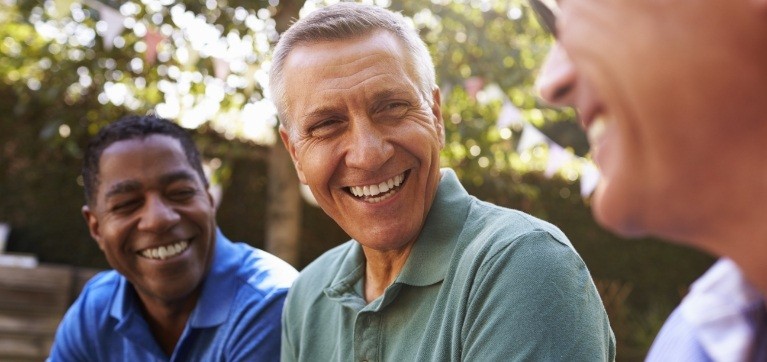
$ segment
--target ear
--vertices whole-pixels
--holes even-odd
[[[99,221],[97,217],[93,213],[88,205],[84,205],[81,210],[83,216],[85,220],[92,238],[96,241],[99,247],[103,251],[104,249],[102,243],[102,239],[100,233],[99,226]]]
[[[289,153],[297,173],[299,179],[302,184],[307,184],[305,176],[302,170],[302,167],[300,162],[296,155],[296,150],[290,138],[289,131],[283,126],[285,125],[280,125],[279,130],[280,136],[284,145]]]
[[[441,111],[441,96],[440,89],[436,86],[432,93],[433,100],[433,104],[431,108],[434,118],[435,126],[440,142],[440,150],[445,146],[445,135],[444,122],[443,117]]]
[[[209,185],[209,188],[205,191],[207,195],[209,203],[214,210],[216,207],[216,203],[214,198],[212,194]]]

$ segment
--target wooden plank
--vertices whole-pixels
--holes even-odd
[[[8,334],[27,335],[51,335],[55,334],[56,329],[63,315],[61,314],[39,315],[19,313],[11,313],[7,311],[0,311],[0,333]]]
[[[98,270],[56,265],[41,265],[35,268],[0,267],[0,361],[42,361],[48,356],[58,325],[66,310],[78,295],[84,285]]]
[[[4,361],[42,361],[46,359],[49,353],[53,339],[47,336],[24,336],[6,335],[0,334],[0,360]]]
[[[63,314],[69,304],[69,296],[73,281],[73,271],[71,267],[51,266],[28,269],[24,268],[14,268],[4,267],[0,268],[0,310],[5,311],[44,314]]]
[[[55,290],[66,289],[70,286],[73,267],[68,266],[58,265],[41,265],[35,268],[28,268],[8,267],[0,266],[0,285],[5,287],[22,289],[27,288],[31,289],[48,288]]]

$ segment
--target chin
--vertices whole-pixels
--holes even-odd
[[[638,205],[631,202],[631,198],[608,193],[606,189],[608,188],[605,183],[600,183],[593,197],[592,204],[592,213],[597,223],[604,228],[622,237],[631,238],[637,238],[647,236],[648,232]]]

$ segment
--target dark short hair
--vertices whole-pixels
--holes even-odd
[[[99,185],[99,168],[100,158],[104,150],[116,142],[135,139],[143,139],[152,135],[164,135],[179,140],[189,163],[197,172],[206,188],[209,186],[203,170],[200,154],[188,131],[170,120],[151,115],[140,116],[136,115],[128,115],[102,128],[94,138],[90,140],[85,151],[82,173],[85,197],[87,204],[95,204],[94,193]]]

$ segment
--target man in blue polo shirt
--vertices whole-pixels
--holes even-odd
[[[215,208],[201,164],[200,155],[187,132],[172,122],[152,116],[129,116],[107,126],[93,139],[86,150],[83,173],[87,203],[82,210],[91,234],[114,270],[101,273],[88,282],[80,296],[65,316],[58,329],[51,355],[51,361],[90,361],[123,360],[127,361],[248,360],[279,360],[280,342],[280,318],[287,290],[297,273],[291,266],[272,255],[241,243],[232,243],[218,230],[215,220]]]

